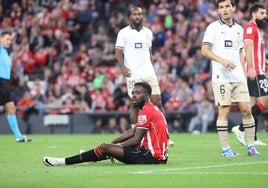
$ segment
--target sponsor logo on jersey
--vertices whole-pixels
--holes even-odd
[[[142,48],[142,43],[135,43],[135,48]]]
[[[232,47],[233,45],[231,40],[226,40],[224,41],[225,45],[224,43],[225,47]]]
[[[147,120],[147,116],[145,115],[141,115],[139,116],[138,117],[138,124],[144,124]]]

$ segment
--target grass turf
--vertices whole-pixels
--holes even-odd
[[[78,153],[80,149],[88,150],[97,145],[104,142],[108,142],[113,139],[117,135],[95,135],[91,134],[69,135],[30,135],[33,139],[33,143],[15,143],[13,135],[0,135],[0,187],[28,187],[49,187],[53,188],[76,187],[107,187],[111,188],[116,187],[155,187],[177,187],[211,187],[215,188],[220,187],[256,187],[256,188],[268,186],[268,146],[258,146],[257,149],[262,155],[258,157],[247,157],[246,148],[238,143],[233,134],[229,134],[229,140],[232,147],[235,151],[241,154],[241,157],[231,158],[225,158],[221,156],[221,152],[217,134],[211,133],[209,134],[194,135],[186,134],[171,134],[171,139],[176,143],[169,147],[169,162],[165,165],[126,165],[116,161],[115,165],[111,164],[109,160],[88,165],[82,164],[69,166],[51,167],[44,166],[42,162],[43,156],[62,157],[71,156]],[[268,142],[267,134],[259,132],[259,136],[264,142]]]

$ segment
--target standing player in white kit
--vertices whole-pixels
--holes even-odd
[[[142,25],[143,19],[142,9],[139,7],[134,7],[129,10],[129,25],[121,29],[118,34],[115,46],[115,52],[117,60],[120,65],[122,69],[122,72],[126,79],[127,87],[128,91],[128,95],[132,98],[131,94],[135,83],[140,82],[145,82],[149,84],[152,89],[151,102],[154,104],[165,114],[161,99],[161,93],[158,81],[152,63],[152,45],[153,35],[152,31],[148,28]],[[130,115],[130,120],[132,127],[136,125],[139,110],[132,105],[131,104]],[[171,145],[174,142],[169,141]]]

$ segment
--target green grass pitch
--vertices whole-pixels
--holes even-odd
[[[42,162],[43,156],[62,157],[66,157],[78,153],[80,149],[88,150],[101,143],[108,142],[118,135],[95,135],[91,134],[67,135],[60,134],[54,135],[30,135],[33,139],[33,143],[16,143],[13,135],[0,135],[0,188],[11,188],[22,187],[29,188],[33,187],[38,188],[47,187],[51,188],[88,187],[96,188],[103,187],[107,188],[120,187],[133,188],[137,187],[142,188],[161,188],[165,187],[174,188],[184,187],[189,188],[193,187],[216,188],[221,187],[244,188],[251,187],[258,188],[267,187],[268,183],[268,146],[258,146],[257,149],[262,155],[258,157],[247,157],[246,148],[238,143],[233,134],[229,133],[229,140],[233,150],[241,154],[241,157],[231,158],[225,158],[221,156],[221,152],[217,134],[213,133],[195,135],[180,133],[182,134],[171,134],[171,139],[176,143],[169,147],[169,159],[167,165],[126,165],[116,161],[116,164],[111,164],[110,160],[89,164],[91,165],[82,164],[69,166],[49,167],[45,166]],[[267,133],[258,133],[259,137],[265,142],[268,143]]]

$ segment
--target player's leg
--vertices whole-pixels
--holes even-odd
[[[19,129],[16,115],[16,109],[13,101],[12,101],[5,103],[5,108],[7,113],[7,117],[8,123],[12,131],[15,136],[17,141],[20,142],[30,142],[31,140],[32,139],[28,139],[22,135]]]
[[[245,140],[245,132],[243,124],[243,121],[241,121],[240,125],[237,125],[232,128],[232,132],[236,135],[237,140],[243,145],[246,146],[247,144]],[[250,97],[250,103],[252,107],[254,106],[256,102],[256,98],[254,97]],[[257,119],[254,118],[254,117],[253,115],[254,120],[255,124],[255,127],[257,122],[258,122]],[[251,109],[252,113],[251,111],[252,115],[254,114],[252,112],[254,111],[251,107]],[[249,90],[250,92],[250,89]],[[256,136],[256,133],[255,134]]]
[[[241,102],[242,103],[238,103],[238,106],[242,116],[242,122],[245,132],[245,134],[247,141],[248,144],[253,145],[254,140],[254,136],[255,128],[254,130],[255,123],[253,118],[251,114],[251,111],[249,103]]]
[[[248,92],[247,94],[248,88],[248,86],[244,83],[239,83],[241,84],[236,84],[236,86],[234,89],[234,93],[235,93],[234,97],[234,101],[238,103],[238,106],[240,111],[242,115],[242,121],[245,132],[245,138],[246,136],[248,146],[247,151],[249,156],[256,156],[260,155],[255,148],[254,144],[255,126],[254,118],[253,118],[250,105],[250,98]]]
[[[131,101],[130,106],[130,121],[131,127],[134,127],[136,124],[138,120],[138,115],[139,109],[135,107],[134,106]],[[130,78],[126,78],[126,82],[128,95],[130,98],[131,100],[132,98],[132,91],[135,83],[139,81],[139,80],[132,79]]]
[[[228,121],[227,123],[228,116],[230,112],[230,106],[228,105],[224,105],[226,106],[218,106],[218,116],[216,124],[218,134],[220,143],[222,150],[223,151],[224,151],[230,148],[229,142],[228,139]]]
[[[152,91],[151,98],[150,98],[152,103],[158,107],[165,116],[165,111],[162,104],[161,93],[161,92],[158,81],[156,77],[148,77],[150,78],[146,78],[141,81],[143,81],[148,83],[151,87]]]
[[[265,75],[259,75],[253,80],[248,79],[248,83],[249,91],[251,98],[251,109],[253,117],[255,121],[255,134],[254,141],[256,144],[257,145],[266,145],[266,144],[261,142],[257,137],[258,123],[258,119],[260,115],[268,106],[268,84],[267,86],[268,81]]]
[[[242,121],[244,128],[245,132],[245,136],[247,140],[248,147],[247,151],[249,156],[259,156],[260,154],[255,148],[254,144],[255,126],[254,118],[252,117],[251,110],[249,103],[245,103],[243,102],[238,104],[240,111],[242,115]]]
[[[238,154],[231,149],[228,138],[228,117],[230,113],[230,108],[232,103],[231,98],[232,100],[232,95],[233,87],[231,83],[225,82],[221,82],[223,83],[212,83],[213,91],[215,102],[215,104],[218,108],[218,115],[216,125],[217,130],[220,143],[222,151],[222,156],[227,157],[235,157],[240,155]]]
[[[156,95],[152,94],[150,98],[152,103],[158,107],[165,116],[165,111],[163,107],[161,99],[161,95],[157,94]]]
[[[10,127],[18,142],[24,142],[28,140],[27,138],[24,138],[19,129],[17,120],[16,115],[16,109],[10,93],[9,84],[7,80],[0,79],[0,105],[4,105],[7,115],[7,120]]]
[[[46,166],[51,166],[72,165],[87,162],[95,162],[110,159],[108,158],[112,157],[120,161],[122,161],[124,152],[123,151],[123,146],[114,144],[101,144],[93,149],[80,153],[80,154],[69,157],[64,158],[60,158],[44,157],[43,162]]]
[[[254,144],[257,145],[267,145],[267,144],[262,142],[257,136],[258,126],[259,121],[258,120],[261,114],[268,106],[268,95],[263,96],[259,97],[256,99],[256,103],[251,107],[253,117],[255,121],[255,129]]]
[[[130,123],[133,128],[136,124],[138,120],[138,117],[139,109],[132,104],[132,103],[131,101],[130,108]]]

